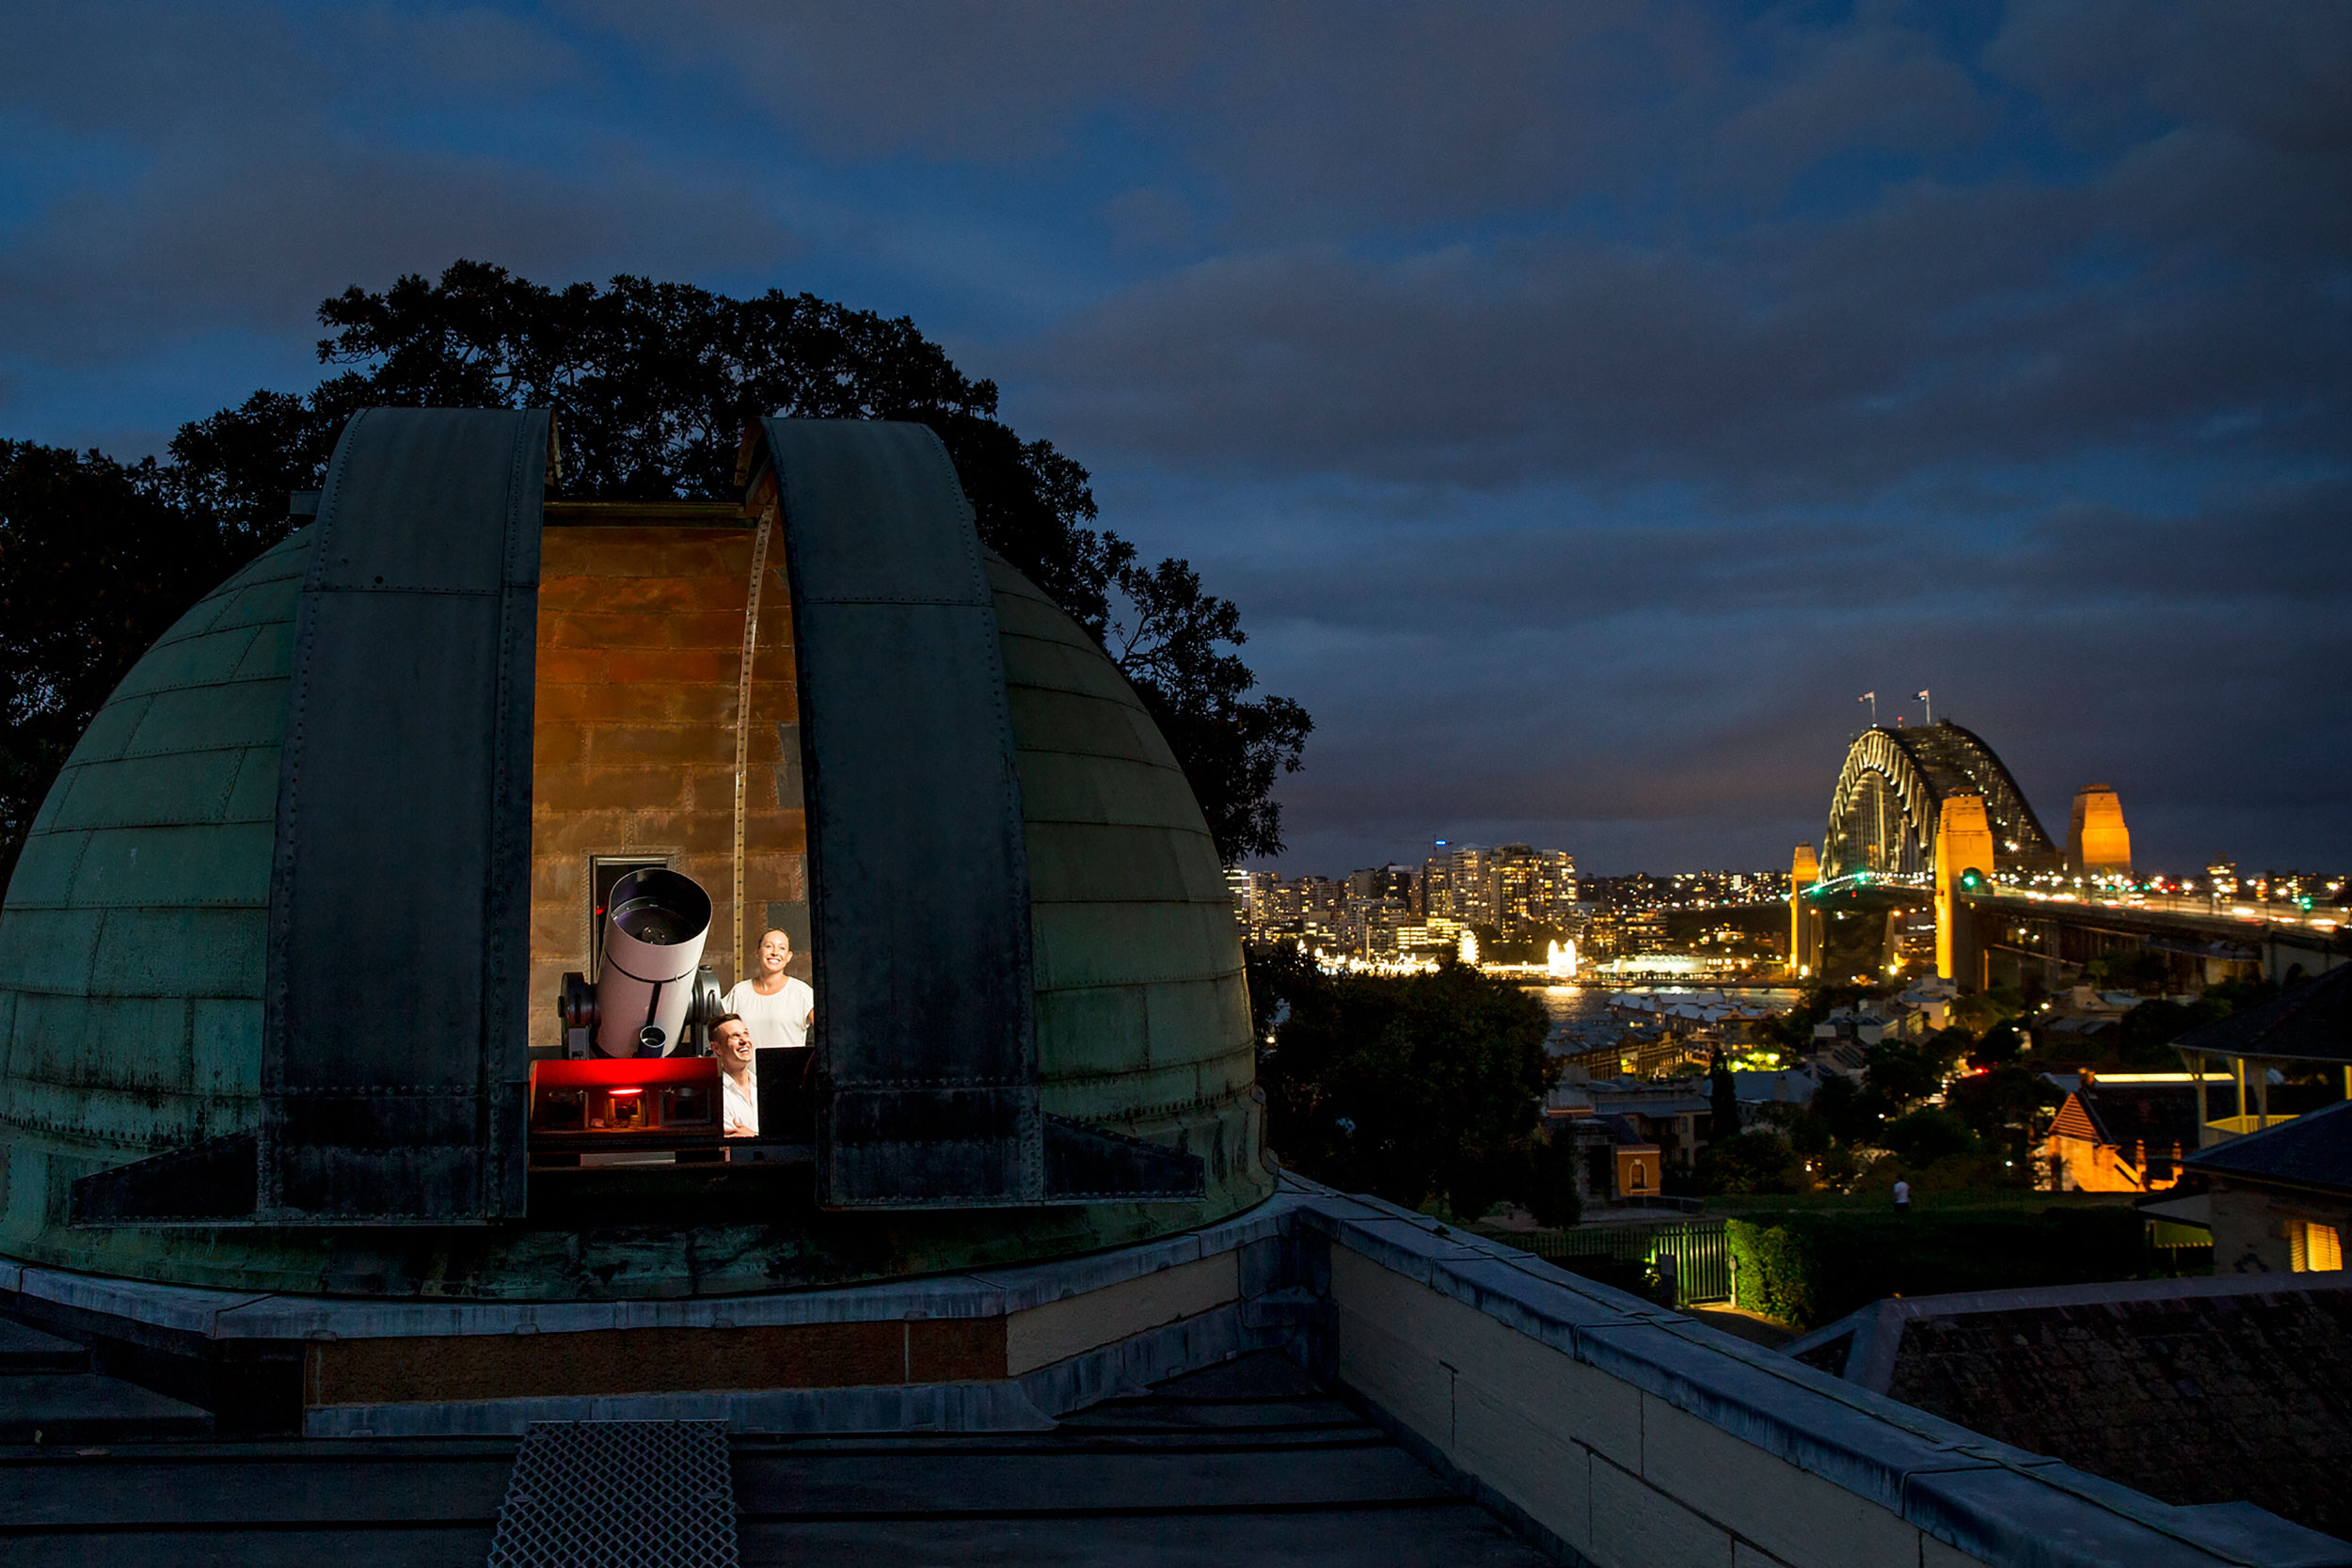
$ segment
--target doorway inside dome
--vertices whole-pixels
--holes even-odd
[[[555,1005],[534,1006],[531,1029],[531,1158],[534,1168],[813,1159],[815,998],[790,594],[772,505],[755,516],[738,504],[552,502],[545,508],[534,674],[532,965],[534,992]],[[658,1061],[662,1073],[622,1070],[621,1063]]]

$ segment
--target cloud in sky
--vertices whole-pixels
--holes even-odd
[[[2116,782],[2151,856],[2182,866],[2225,847],[2255,863],[2352,863],[2344,718],[2352,406],[2352,15],[2339,6],[2045,0],[1765,9],[1655,0],[1588,4],[807,4],[564,0],[545,6],[56,5],[15,16],[0,85],[0,419],[10,436],[126,443],[302,373],[319,297],[475,255],[549,282],[632,270],[732,289],[803,288],[914,319],[1005,389],[1009,417],[1091,467],[1109,524],[1195,563],[1243,606],[1261,675],[1318,715],[1309,770],[1284,784],[1297,865],[1343,870],[1439,835],[1558,842],[1597,869],[1776,859],[1818,828],[1859,689],[1929,687],[2001,751],[2047,815],[2091,777]]]

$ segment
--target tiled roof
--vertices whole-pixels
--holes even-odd
[[[2078,1108],[2099,1143],[2126,1149],[2142,1141],[2152,1149],[2167,1149],[2176,1143],[2185,1149],[2196,1149],[2201,1136],[2193,1085],[2094,1085],[2075,1090],[2053,1125],[2053,1132],[2065,1135],[2082,1136],[2070,1112]]]
[[[2344,964],[2307,981],[2259,1006],[2230,1015],[2188,1033],[2174,1043],[2179,1049],[2224,1055],[2352,1063],[2352,964]]]
[[[2060,1018],[2034,1026],[2042,1033],[2090,1037],[2114,1031],[2118,1028],[2118,1020],[2112,1017],[2085,1015]]]
[[[1730,1074],[1737,1098],[1744,1103],[1788,1102],[1802,1105],[1809,1102],[1818,1085],[1812,1075],[1800,1070],[1786,1069],[1774,1071],[1734,1071]]]
[[[2001,1441],[2041,1452],[2178,1505],[2249,1500],[2315,1530],[2352,1535],[2352,1491],[2343,1484],[2344,1455],[2352,1452],[2352,1276],[2320,1275],[2143,1281],[1884,1300],[1788,1347],[1799,1359]]]
[[[1624,1115],[1610,1115],[1605,1118],[1614,1146],[1631,1148],[1654,1148],[1658,1147],[1635,1123],[1631,1117]]]
[[[2266,1130],[2228,1140],[2192,1156],[2188,1164],[2214,1174],[2270,1180],[2352,1193],[2352,1101],[2340,1101]]]

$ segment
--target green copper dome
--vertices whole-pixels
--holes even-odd
[[[297,597],[308,537],[299,531],[204,597],[137,664],[91,721],[37,815],[0,913],[0,1135],[11,1139],[6,1236],[45,1225],[45,1180],[250,1128],[258,1087],[268,883]]]
[[[1207,1174],[1204,1199],[915,1213],[823,1212],[784,1175],[757,1193],[722,1192],[686,1165],[656,1172],[533,1172],[526,1219],[473,1227],[72,1226],[67,1193],[78,1177],[255,1128],[260,1119],[269,886],[297,605],[311,536],[306,529],[269,551],[198,604],[136,666],[91,723],[38,816],[0,914],[0,1251],[23,1261],[172,1282],[238,1289],[530,1298],[726,1293],[931,1272],[1117,1245],[1228,1215],[1267,1196],[1240,950],[1218,863],[1200,811],[1166,744],[1115,666],[1076,625],[1005,562],[989,557],[1027,843],[1040,1092],[1044,1110],[1200,1155]]]

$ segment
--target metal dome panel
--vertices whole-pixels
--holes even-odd
[[[946,451],[928,427],[914,424],[770,419],[763,425],[784,532],[795,626],[816,975],[815,1043],[832,1084],[818,1118],[820,1193],[833,1205],[918,1207],[1041,1200],[1045,1176],[1031,995],[1027,864],[994,610],[968,506]]]
[[[329,465],[298,615],[273,862],[258,1217],[286,1223],[445,1223],[522,1214],[526,1205],[523,1160],[532,668],[541,507],[550,451],[547,411],[371,409],[352,418]]]
[[[256,1114],[270,858],[294,614],[310,536],[306,529],[259,557],[183,615],[108,698],[67,760],[35,820],[0,911],[0,1133],[71,1142],[72,1174],[252,1129]],[[24,1163],[9,1189],[12,1202],[32,1201]]]

